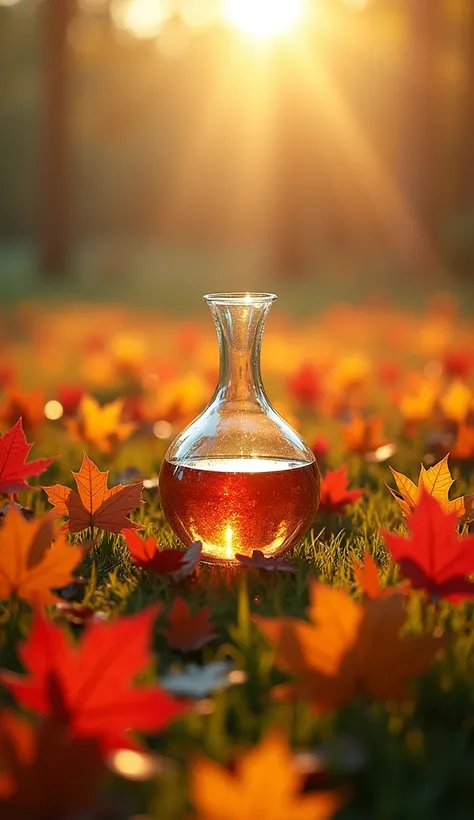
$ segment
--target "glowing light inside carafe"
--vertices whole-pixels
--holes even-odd
[[[226,558],[232,560],[234,556],[233,543],[233,531],[231,526],[227,525],[225,532],[225,540],[226,554]]]

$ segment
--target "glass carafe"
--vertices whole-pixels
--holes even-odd
[[[201,414],[179,434],[167,451],[160,473],[160,495],[163,511],[175,534],[186,544],[201,539],[203,548],[203,560],[218,563],[233,563],[236,552],[250,557],[255,548],[267,556],[279,556],[299,541],[313,520],[319,504],[320,476],[314,456],[299,434],[278,415],[265,395],[260,372],[260,350],[265,321],[276,295],[267,293],[214,293],[204,297],[212,312],[218,336],[220,359],[218,383],[211,401]]]

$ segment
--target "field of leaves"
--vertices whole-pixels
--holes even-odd
[[[199,565],[200,544],[177,545],[159,507],[157,475],[168,444],[210,399],[217,375],[217,345],[211,323],[103,306],[22,304],[4,318],[0,333],[0,491],[2,498],[0,537],[1,708],[0,715],[0,817],[15,820],[130,819],[199,820],[366,820],[468,820],[474,813],[474,536],[470,534],[474,508],[474,331],[451,299],[439,296],[418,316],[379,303],[356,307],[338,305],[311,320],[297,321],[276,311],[269,320],[263,344],[262,370],[267,394],[280,413],[304,435],[317,456],[323,477],[321,508],[305,541],[278,563],[255,554],[235,569]]]

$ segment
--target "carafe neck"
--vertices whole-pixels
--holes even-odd
[[[275,297],[271,294],[213,294],[205,297],[211,309],[216,327],[219,344],[220,363],[216,397],[223,401],[232,401],[259,402],[264,396],[260,367],[261,343],[266,319],[272,303]]]

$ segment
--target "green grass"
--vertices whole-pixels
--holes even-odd
[[[354,590],[352,563],[368,547],[379,565],[382,577],[389,583],[397,581],[397,570],[391,565],[379,533],[380,525],[393,530],[403,527],[399,509],[382,483],[389,470],[354,458],[350,462],[352,485],[366,487],[366,497],[343,517],[318,515],[312,528],[292,557],[298,568],[297,575],[264,576],[255,571],[201,567],[195,576],[177,587],[133,567],[121,537],[104,534],[80,570],[87,582],[78,592],[77,599],[109,614],[136,612],[151,602],[162,601],[165,608],[156,625],[154,643],[158,676],[182,664],[185,659],[168,648],[161,631],[174,596],[183,595],[195,608],[210,604],[219,637],[214,643],[185,658],[200,664],[230,656],[247,677],[245,683],[214,695],[210,715],[193,713],[175,723],[163,736],[148,738],[149,746],[171,761],[165,772],[146,785],[115,781],[112,791],[136,813],[148,811],[150,817],[174,820],[186,817],[189,809],[187,787],[188,761],[201,752],[226,763],[236,751],[256,742],[271,725],[283,726],[295,748],[348,748],[345,755],[335,751],[333,764],[318,779],[319,784],[344,786],[350,793],[349,803],[339,813],[340,820],[398,820],[402,818],[441,820],[469,820],[474,802],[474,738],[473,731],[474,659],[473,606],[430,605],[414,595],[410,605],[410,627],[417,631],[439,626],[452,637],[448,653],[417,686],[417,695],[413,703],[398,705],[358,701],[319,719],[303,703],[275,704],[270,691],[283,677],[274,667],[272,652],[250,620],[250,613],[305,617],[310,576]],[[144,491],[145,503],[134,518],[165,547],[175,542],[160,510],[156,491]],[[28,632],[29,610],[25,604],[12,618],[3,639],[2,665],[19,669],[14,647],[20,637]],[[78,468],[78,452],[64,441],[65,458],[51,467],[47,479],[71,484],[70,468]],[[125,446],[128,463],[143,463],[147,461],[147,443],[139,436]],[[38,514],[46,511],[45,495],[30,490],[21,500]],[[51,427],[43,436],[40,451],[56,449],[61,437]],[[416,448],[404,466],[415,476],[422,453]],[[1,621],[9,620],[10,602],[2,606]],[[467,487],[467,475],[459,482],[458,493]],[[78,638],[81,627],[69,627]]]

